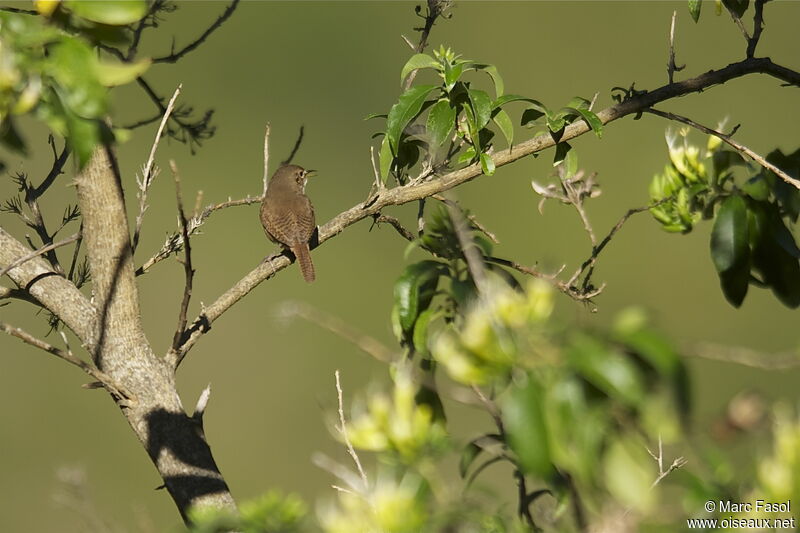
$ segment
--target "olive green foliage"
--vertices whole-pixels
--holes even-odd
[[[112,135],[101,122],[108,112],[108,89],[134,80],[148,68],[149,60],[125,64],[106,58],[99,58],[93,46],[99,40],[112,41],[126,37],[122,25],[130,24],[145,15],[146,5],[143,0],[100,2],[72,0],[59,7],[54,3],[40,2],[36,5],[47,17],[30,14],[0,12],[0,141],[5,147],[24,153],[27,147],[16,125],[18,115],[31,114],[48,125],[54,133],[66,138],[81,164],[87,161],[94,147],[104,138]]]
[[[656,204],[650,212],[666,231],[688,233],[700,219],[714,219],[710,247],[712,260],[718,274],[724,295],[731,304],[737,307],[743,303],[750,285],[769,288],[784,305],[795,308],[800,304],[800,252],[790,228],[796,223],[800,212],[800,190],[784,181],[771,171],[744,160],[739,153],[726,148],[720,139],[712,136],[704,149],[689,143],[687,129],[667,134],[670,162],[662,173],[655,176],[650,184],[650,197]],[[765,157],[769,162],[793,176],[800,176],[800,148],[787,155],[776,149]]]
[[[540,125],[546,127],[558,141],[566,125],[577,119],[584,119],[599,137],[602,132],[602,123],[590,109],[590,102],[581,98],[574,99],[564,108],[553,112],[537,100],[514,94],[504,94],[504,83],[495,66],[461,58],[450,49],[442,46],[431,55],[420,53],[412,56],[401,70],[401,84],[416,71],[432,69],[442,81],[437,85],[428,84],[411,86],[399,98],[387,115],[374,114],[367,118],[382,117],[387,119],[380,151],[380,171],[383,181],[391,173],[399,183],[405,183],[409,178],[408,172],[421,160],[428,166],[423,171],[430,171],[432,167],[450,166],[451,162],[462,165],[479,161],[484,174],[492,176],[496,167],[491,155],[495,128],[500,131],[509,147],[513,144],[514,132],[513,122],[504,107],[513,102],[526,102],[529,106],[522,115],[521,123],[529,127]],[[461,79],[468,71],[485,72],[493,82],[494,98],[488,92],[473,87],[472,82]],[[561,143],[558,153],[565,154],[569,151],[569,144]],[[422,115],[427,112],[427,117],[423,122]]]

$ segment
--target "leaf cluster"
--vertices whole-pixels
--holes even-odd
[[[60,3],[37,2],[37,7],[43,15],[4,12],[0,14],[0,143],[10,149],[25,153],[26,145],[16,126],[17,116],[31,114],[44,122],[55,132],[67,139],[81,165],[87,161],[95,145],[113,134],[101,123],[108,110],[108,89],[134,80],[149,67],[149,60],[126,64],[99,58],[93,48],[93,43],[100,38],[116,38],[122,35],[116,26],[130,24],[145,14],[146,6],[143,0],[99,2],[73,0]]]
[[[738,152],[724,149],[719,139],[712,136],[702,159],[700,148],[689,144],[684,130],[681,143],[676,135],[668,135],[670,162],[662,173],[654,177],[650,186],[650,196],[658,204],[650,211],[666,231],[687,233],[702,218],[714,219],[710,242],[711,257],[719,277],[722,290],[727,300],[737,308],[743,303],[750,285],[769,288],[784,305],[793,308],[800,306],[800,251],[791,230],[800,215],[800,191],[785,182],[771,171],[746,162]],[[776,149],[767,156],[766,160],[794,177],[800,175],[800,148],[789,155]],[[737,167],[743,171],[737,179]]]

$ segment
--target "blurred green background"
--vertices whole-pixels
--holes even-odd
[[[182,174],[185,203],[190,206],[198,189],[207,203],[261,193],[263,127],[270,122],[272,165],[288,156],[302,124],[306,135],[294,162],[320,171],[308,188],[320,224],[365,198],[372,180],[369,147],[382,122],[362,120],[370,112],[386,112],[399,95],[399,71],[411,53],[400,34],[416,41],[414,2],[250,2],[242,2],[233,17],[206,42],[176,65],[154,65],[145,76],[165,97],[183,83],[182,101],[202,110],[213,108],[217,134],[193,155],[181,143],[162,141],[156,161],[164,170],[152,189],[136,264],[155,252],[176,225],[173,185],[166,162],[174,158]],[[390,227],[373,228],[364,220],[312,253],[319,280],[306,285],[295,266],[259,287],[216,322],[182,365],[178,384],[188,410],[209,381],[213,388],[205,432],[235,497],[248,498],[274,486],[312,499],[330,494],[333,477],[312,464],[311,455],[318,450],[346,463],[346,454],[328,432],[336,403],[333,372],[341,368],[346,399],[387,376],[384,368],[350,344],[312,324],[284,318],[280,309],[290,300],[308,303],[395,347],[389,324],[392,283],[405,264],[405,244]],[[81,390],[86,378],[77,370],[8,336],[2,336],[0,386],[0,528],[4,531],[88,531],[86,516],[101,517],[113,531],[162,531],[176,527],[180,520],[152,465],[111,401],[102,392]],[[727,16],[715,16],[710,2],[697,26],[690,19],[685,2],[463,2],[433,29],[429,44],[450,46],[464,57],[496,64],[508,91],[535,98],[556,109],[578,94],[589,99],[598,92],[596,110],[611,105],[610,87],[631,85],[650,89],[665,84],[669,21],[677,8],[676,61],[688,67],[676,77],[689,77],[743,58],[745,45],[740,33]],[[608,283],[596,313],[561,296],[558,309],[563,319],[590,326],[606,325],[616,310],[638,304],[652,312],[656,325],[680,345],[709,341],[767,351],[792,350],[798,345],[797,314],[783,307],[768,292],[752,289],[742,309],[736,311],[724,301],[708,253],[709,224],[702,224],[689,236],[666,235],[647,214],[632,218],[601,256],[594,280]],[[552,153],[526,159],[460,187],[455,194],[501,241],[495,253],[554,271],[565,263],[569,273],[591,252],[575,211],[549,202],[540,216],[530,180],[549,180]],[[596,172],[604,193],[588,205],[597,234],[603,235],[627,209],[646,204],[649,180],[667,161],[663,119],[646,115],[638,122],[629,117],[608,126],[601,141],[588,134],[574,142],[583,168]],[[797,148],[797,92],[768,77],[751,76],[661,105],[712,126],[725,117],[742,125],[736,138],[760,153]],[[192,242],[196,273],[192,317],[275,249],[259,225],[256,206],[234,208],[215,214]],[[771,398],[796,398],[797,371],[769,372],[692,358],[696,427],[704,429],[738,390],[756,390]],[[171,339],[183,286],[183,267],[170,258],[139,279],[146,332],[156,351],[165,352]],[[142,54],[160,55],[194,39],[226,6],[217,2],[178,2],[178,11],[145,36]],[[766,29],[758,52],[797,70],[798,2],[774,2],[767,6]],[[135,216],[134,176],[146,161],[156,124],[138,130],[118,151],[127,190],[130,219]],[[52,162],[45,131],[28,121],[24,130],[32,151],[29,160],[4,153],[9,172],[26,171],[38,184]],[[115,91],[114,106],[118,124],[153,115],[152,103],[134,86]],[[42,338],[49,328],[30,305],[13,303],[0,309],[1,318]],[[66,201],[75,202],[68,169],[46,202],[46,221],[58,222]],[[87,496],[64,503],[64,467],[85,472]],[[491,425],[462,407],[452,417],[456,432],[469,426],[471,435]],[[11,215],[1,214],[0,223],[19,236],[26,232]],[[390,210],[411,225],[417,205]],[[16,194],[10,179],[1,180],[0,199]],[[473,79],[490,87],[486,76]]]

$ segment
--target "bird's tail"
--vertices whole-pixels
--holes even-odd
[[[303,243],[292,248],[292,250],[300,267],[301,272],[303,277],[306,282],[313,282],[315,279],[315,272],[308,245],[307,243]]]

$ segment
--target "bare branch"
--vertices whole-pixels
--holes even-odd
[[[192,416],[194,419],[202,423],[202,420],[210,398],[211,390],[211,384],[209,383],[203,390],[200,395],[196,404],[194,412]]]
[[[138,245],[144,214],[147,208],[147,194],[156,174],[153,170],[154,160],[155,154],[165,126],[172,112],[175,103],[183,85],[179,84],[169,102],[165,110],[150,151],[149,157],[144,167],[141,180],[137,179],[139,204],[139,211],[136,220],[136,224],[132,242],[134,252]]]
[[[450,0],[427,0],[427,12],[424,18],[425,22],[423,28],[417,28],[420,33],[420,38],[417,45],[413,46],[405,36],[401,36],[406,42],[415,52],[420,53],[426,48],[428,39],[433,26],[437,20],[449,6]],[[408,90],[412,85],[418,71],[414,70],[409,74],[404,83],[403,89]]]
[[[648,206],[629,209],[612,228],[608,234],[602,240],[599,245],[593,246],[592,254],[582,264],[570,279],[569,283],[571,286],[588,267],[590,271],[584,279],[582,287],[585,291],[589,284],[594,266],[599,255],[615,235],[619,231],[629,218],[635,214],[647,211],[666,201],[666,198]]]
[[[12,269],[40,255],[49,251],[71,243],[77,240],[81,237],[81,233],[79,232],[67,238],[58,242],[44,246],[16,260],[0,270],[0,278]]]
[[[348,452],[352,458],[357,468],[362,481],[364,489],[368,488],[369,483],[358,456],[348,437],[343,406],[343,394],[340,382],[340,373],[338,369],[335,372],[335,376],[338,404],[338,411],[340,424],[337,429],[342,435],[346,445]]]
[[[645,110],[652,114],[691,126],[707,134],[715,136],[723,141],[740,153],[749,157],[765,169],[770,170],[786,182],[800,189],[800,180],[792,177],[782,170],[746,146],[733,140],[731,136],[707,127],[692,120],[686,117],[669,112],[660,111],[653,108]]]
[[[269,171],[268,173],[269,153],[269,147],[270,125],[268,122],[265,129],[264,148],[264,163],[263,184],[262,199],[266,194],[268,185]]]
[[[188,307],[191,299],[194,271],[192,267],[191,256],[191,247],[187,225],[187,221],[183,207],[183,203],[180,184],[180,176],[176,165],[174,161],[170,159],[170,166],[174,179],[175,184],[178,215],[185,256],[183,263],[185,276],[185,286],[179,313],[178,322],[173,339],[172,347],[170,351],[171,356],[175,356],[182,341],[182,337],[186,327]],[[173,359],[173,365],[177,368],[182,358]]]
[[[769,370],[782,370],[800,367],[800,353],[790,351],[773,353],[766,353],[740,346],[729,346],[710,343],[698,343],[700,344],[686,346],[681,351],[686,355],[716,361],[741,365],[748,367]]]
[[[300,147],[304,136],[304,126],[301,125],[299,132],[298,137],[289,155],[285,160],[281,162],[281,165],[287,165],[291,163]]]
[[[673,11],[671,22],[669,40],[669,57],[667,69],[668,73],[668,79],[669,83],[674,83],[674,73],[684,69],[686,65],[677,66],[675,62],[674,36],[677,11]]]
[[[753,58],[731,64],[721,69],[708,71],[696,77],[669,84],[652,91],[627,98],[617,104],[598,112],[597,116],[604,125],[628,115],[640,113],[659,102],[694,92],[702,91],[712,86],[753,73],[765,73],[791,84],[800,86],[800,73],[774,63],[768,58]],[[362,202],[341,213],[319,228],[319,244],[323,243],[357,222],[381,212],[385,207],[405,204],[449,190],[482,175],[481,164],[476,163],[430,179],[380,191],[366,202]],[[188,351],[216,319],[263,281],[273,276],[291,263],[285,254],[278,254],[261,263],[221,295],[194,320],[187,331],[186,342],[181,346],[181,351]],[[497,168],[556,145],[553,137],[547,132],[492,155]],[[564,142],[584,134],[590,129],[584,120],[567,125],[559,141]],[[583,300],[588,300],[594,292],[578,296]],[[530,274],[548,278],[526,267]],[[560,290],[568,293],[572,292],[568,287]]]
[[[219,17],[195,40],[177,52],[172,50],[170,54],[153,59],[153,63],[175,63],[184,56],[197,48],[233,14],[240,0],[233,0]]]
[[[31,335],[19,328],[10,325],[4,322],[0,322],[0,330],[10,335],[20,339],[26,343],[52,354],[81,369],[87,374],[101,383],[112,394],[118,398],[132,400],[132,395],[116,384],[111,377],[77,357],[73,355],[71,351],[64,351]]]
[[[409,230],[402,226],[401,222],[397,218],[390,216],[381,214],[377,214],[372,216],[375,224],[387,223],[391,225],[402,237],[410,242],[415,240],[414,236]]]

